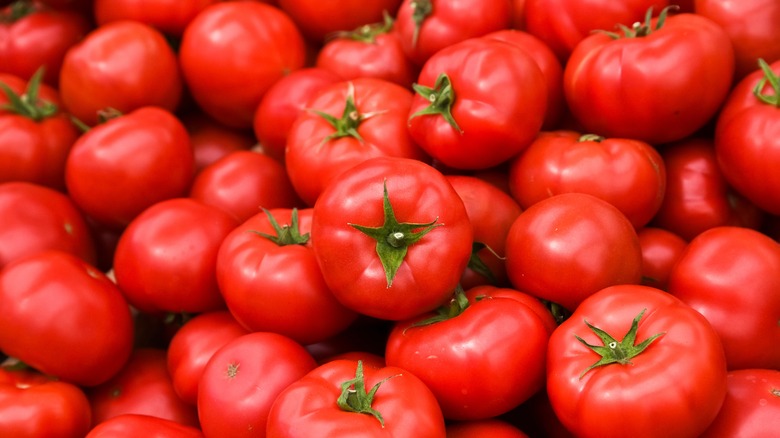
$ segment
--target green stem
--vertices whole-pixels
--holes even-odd
[[[758,61],[759,66],[764,74],[763,78],[757,83],[753,90],[753,94],[763,103],[777,107],[780,107],[780,78],[774,72],[769,64],[763,59],[761,57]],[[772,93],[767,94],[762,91],[767,82],[771,85]]]

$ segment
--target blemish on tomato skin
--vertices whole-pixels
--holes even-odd
[[[232,380],[232,379],[236,378],[239,371],[239,368],[240,364],[238,363],[233,362],[229,363],[225,371],[225,375],[228,379]]]

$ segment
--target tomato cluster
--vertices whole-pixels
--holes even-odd
[[[15,0],[0,6],[0,401],[0,436],[35,437],[660,437],[769,437],[780,428],[780,22],[777,0],[458,0],[232,0]]]

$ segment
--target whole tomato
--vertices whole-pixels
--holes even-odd
[[[204,8],[220,0],[95,0],[93,4],[95,21],[100,26],[112,22],[124,20],[134,20],[151,26],[172,37],[180,37],[186,27]]]
[[[307,38],[317,45],[321,44],[338,31],[347,31],[364,25],[381,21],[385,13],[394,15],[402,0],[376,0],[369,2],[361,0],[341,0],[337,2],[316,2],[309,0],[277,0],[279,7],[289,15]]]
[[[415,86],[416,93],[410,109],[408,128],[414,141],[433,158],[442,164],[451,168],[474,170],[489,168],[503,163],[527,147],[539,132],[544,121],[547,101],[546,81],[538,64],[528,52],[512,44],[488,38],[473,38],[446,47],[429,58],[423,66]]]
[[[46,250],[14,261],[0,270],[0,309],[0,351],[60,380],[83,386],[95,386],[108,380],[124,366],[130,356],[133,345],[133,323],[129,306],[116,286],[108,277],[89,264],[73,255],[57,250]]]
[[[132,438],[143,436],[146,438],[203,438],[204,436],[200,429],[196,427],[184,425],[174,421],[148,415],[136,414],[121,414],[105,421],[95,426],[86,436],[86,438]]]
[[[509,181],[511,193],[521,206],[526,209],[535,203],[557,194],[575,192],[591,194],[610,203],[619,209],[631,222],[638,229],[650,222],[660,207],[664,197],[667,178],[663,159],[654,147],[642,141],[626,138],[607,138],[565,130],[541,132],[534,141],[509,163]]]
[[[727,34],[718,24],[703,16],[689,13],[669,15],[666,7],[655,19],[649,9],[645,21],[612,33],[599,32],[588,36],[574,48],[564,70],[564,93],[571,113],[587,132],[607,137],[631,138],[655,145],[680,140],[695,133],[714,117],[730,91],[734,69],[734,52]]]
[[[126,113],[147,106],[158,106],[171,112],[177,109],[182,98],[183,86],[176,55],[162,33],[148,25],[132,20],[123,20],[102,25],[91,31],[78,43],[74,45],[66,52],[60,72],[59,91],[66,110],[86,125],[93,126],[99,121],[98,112],[110,108]]]
[[[687,247],[688,242],[678,235],[666,229],[655,227],[644,227],[637,232],[642,252],[642,284],[664,290],[667,290],[668,280],[672,269]]]
[[[435,397],[424,383],[412,373],[397,367],[374,368],[354,360],[334,360],[319,366],[283,390],[274,402],[269,413],[266,438],[326,436],[397,437],[408,437],[445,438],[445,422]]]
[[[188,134],[181,121],[173,114],[163,108],[146,106],[112,119],[91,129],[80,137],[73,146],[65,164],[65,181],[68,192],[78,206],[90,217],[103,226],[115,229],[122,229],[143,210],[160,201],[186,195],[194,173],[194,157]]]
[[[450,297],[461,277],[471,254],[473,239],[472,227],[462,200],[443,174],[428,164],[413,159],[380,157],[367,160],[341,173],[324,191],[313,208],[311,235],[314,252],[326,283],[339,301],[349,308],[366,315],[386,320],[403,320],[439,307]]]
[[[305,60],[305,44],[300,31],[286,13],[275,7],[258,1],[231,1],[212,4],[201,11],[185,28],[179,50],[179,61],[186,84],[197,105],[205,112],[227,126],[246,128],[252,127],[254,114],[264,94],[271,85],[288,73],[303,67]]]
[[[716,418],[701,436],[703,438],[741,438],[771,436],[780,428],[780,370],[774,369],[744,369],[729,372],[727,379],[727,393],[723,404]]]
[[[775,347],[780,341],[780,326],[777,319],[780,314],[780,296],[776,293],[780,285],[780,244],[764,234],[754,230],[740,227],[715,227],[701,233],[690,242],[670,273],[668,284],[668,291],[704,315],[719,334],[725,350],[730,370],[750,368],[767,368],[780,369],[780,351]]]
[[[248,131],[228,127],[218,122],[201,111],[197,110],[181,114],[180,118],[189,134],[194,156],[196,174],[208,165],[231,152],[241,150],[249,150],[255,147],[257,142],[252,133]]]
[[[654,288],[638,285],[617,285],[600,290],[583,301],[570,317],[553,332],[549,343],[547,361],[547,389],[552,407],[563,424],[578,437],[698,437],[715,418],[725,398],[727,375],[725,356],[718,334],[701,314],[672,295]]]
[[[283,390],[317,366],[316,362],[302,346],[285,336],[270,332],[254,332],[236,338],[217,350],[206,365],[199,385],[197,407],[203,433],[207,437],[246,437],[269,436],[265,432],[271,405]]]
[[[407,370],[422,380],[436,396],[445,418],[452,420],[466,420],[487,419],[504,414],[524,402],[544,386],[547,343],[556,324],[551,314],[538,299],[518,291],[490,286],[478,286],[465,292],[458,291],[450,302],[434,313],[428,313],[397,323],[389,335],[385,357],[387,365]]]
[[[130,303],[139,310],[146,313],[175,312],[195,313],[223,309],[224,303],[217,283],[216,272],[217,253],[223,240],[239,223],[235,218],[220,209],[190,198],[175,198],[157,203],[145,210],[130,223],[119,238],[114,257],[114,273],[117,284]]]
[[[592,195],[574,192],[556,195],[538,202],[522,212],[516,219],[509,230],[505,247],[507,272],[514,288],[562,306],[573,312],[586,297],[608,286],[620,284],[637,284],[641,282],[642,255],[637,233],[629,220],[613,205]]]

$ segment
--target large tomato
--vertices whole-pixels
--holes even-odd
[[[135,438],[141,436],[148,438],[203,438],[204,436],[200,429],[196,427],[184,425],[174,421],[148,415],[138,414],[123,414],[111,418],[95,426],[86,436],[86,438]]]
[[[701,128],[716,114],[731,88],[734,69],[734,53],[728,36],[718,24],[702,16],[694,14],[667,15],[668,9],[664,9],[657,18],[652,18],[649,10],[645,21],[609,34],[603,32],[590,35],[579,43],[571,54],[564,71],[564,93],[572,114],[587,132],[607,137],[632,138],[655,145],[680,140],[693,134]]]
[[[423,162],[404,158],[379,157],[367,160],[341,173],[324,191],[314,206],[311,233],[313,249],[326,283],[339,301],[352,309],[369,316],[392,320],[406,319],[438,307],[450,297],[461,277],[471,254],[473,238],[472,227],[462,200],[452,186],[438,170]]]
[[[729,438],[770,437],[774,435],[780,426],[780,369],[743,369],[729,372],[727,379],[727,392],[725,400],[717,416],[700,438]]]
[[[650,287],[637,285],[616,285],[602,290],[590,296],[552,334],[548,350],[547,387],[552,407],[564,425],[579,437],[696,437],[716,418],[726,394],[727,369],[724,352],[718,334],[701,314],[670,294]]]

